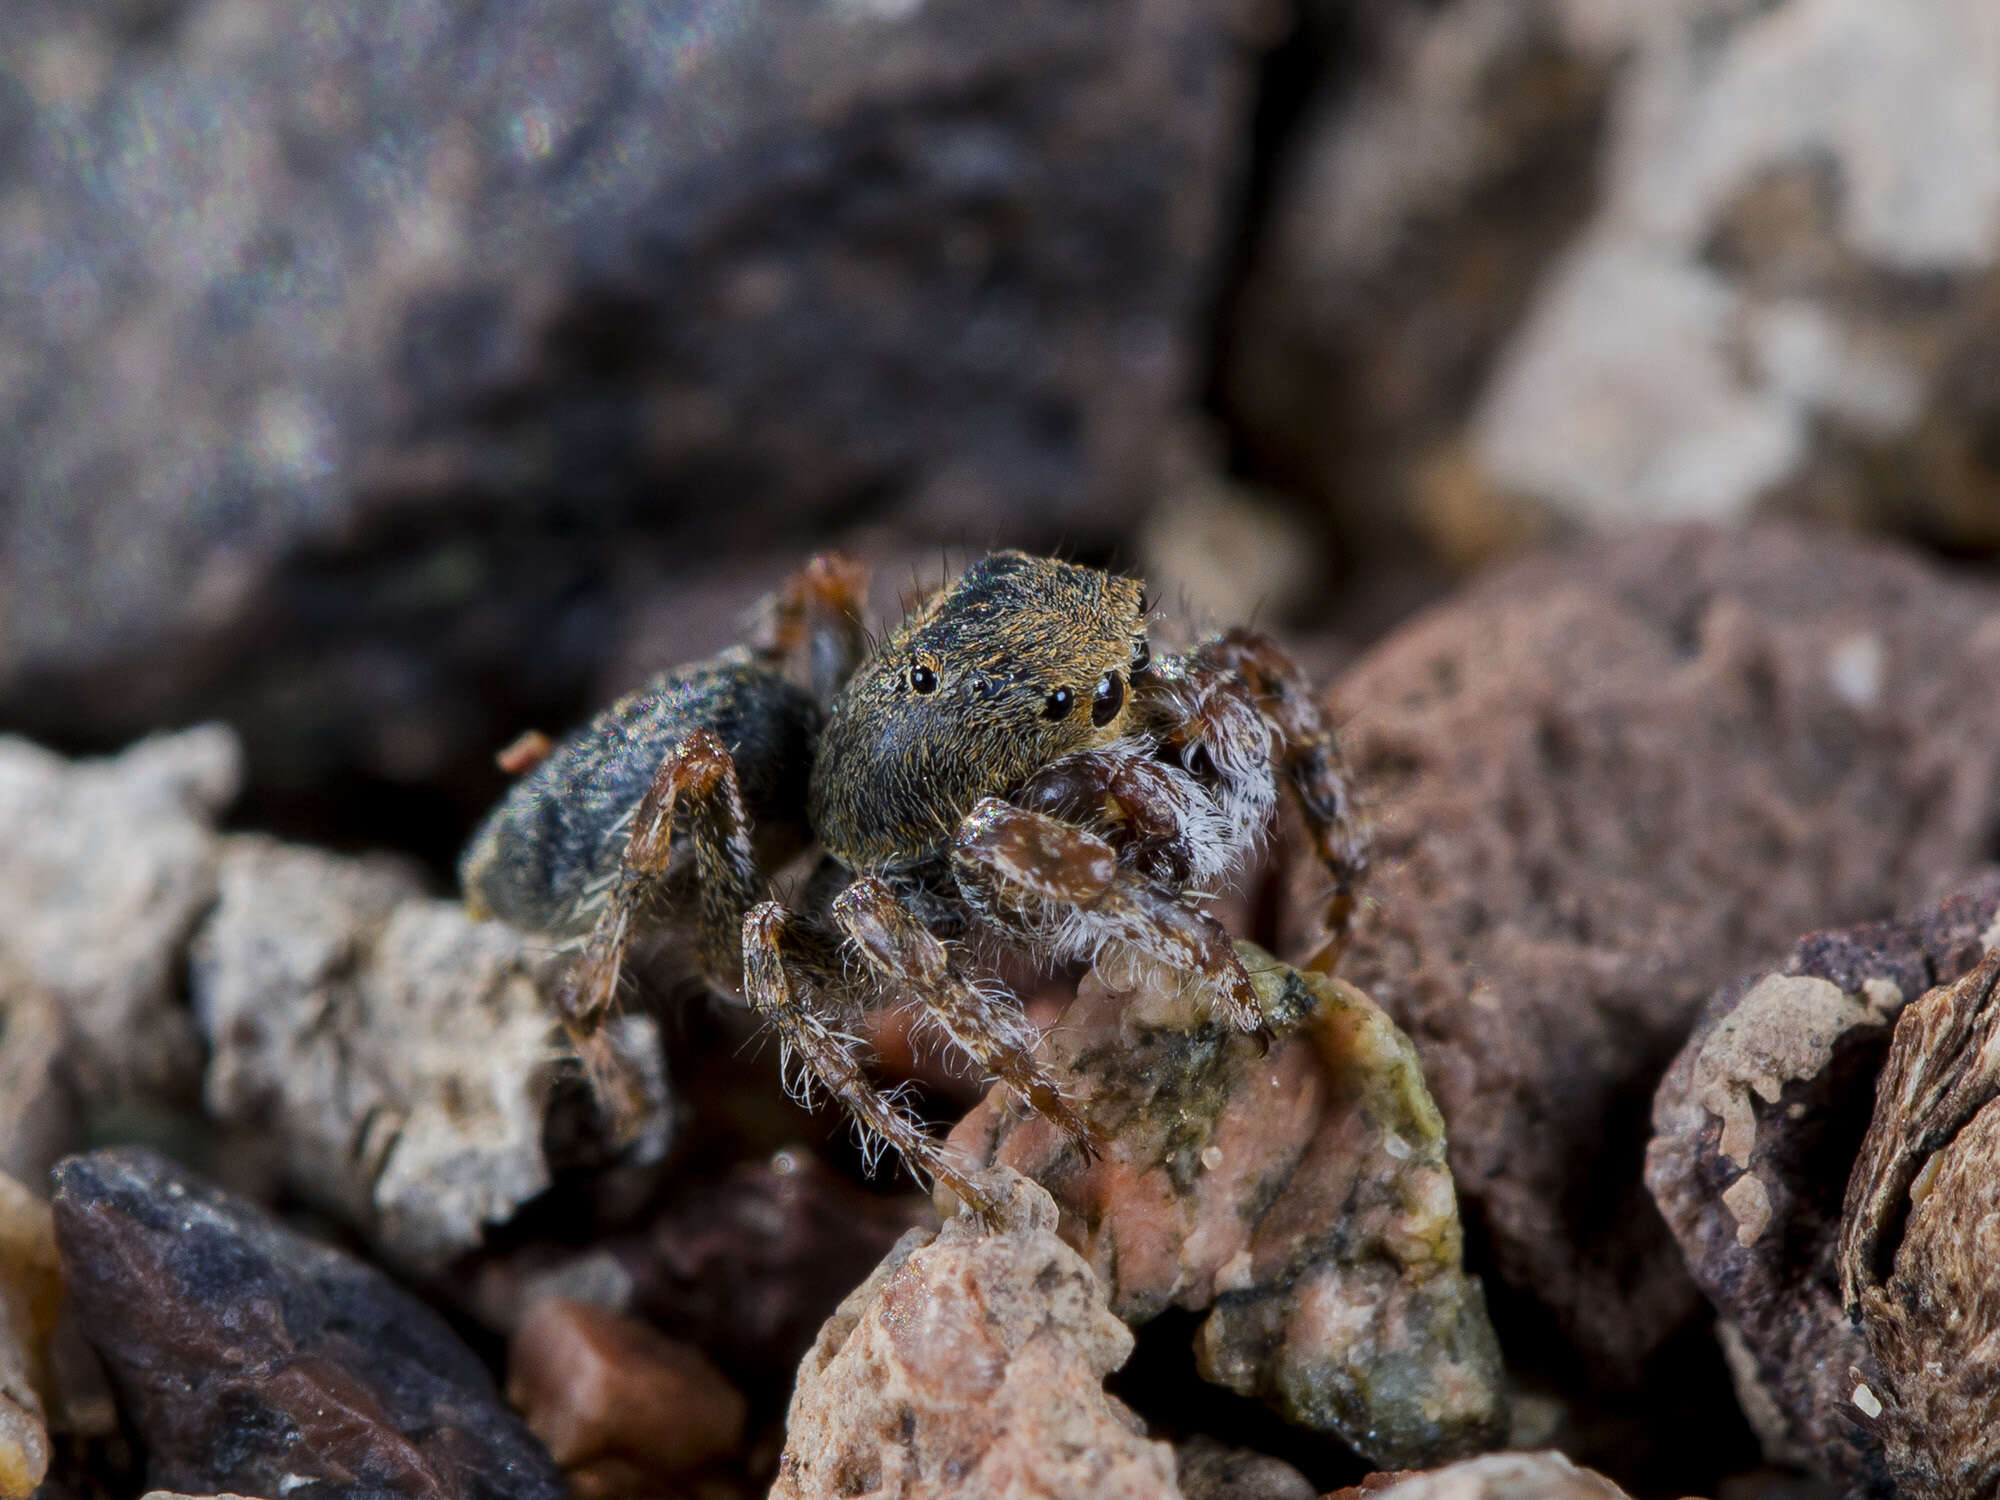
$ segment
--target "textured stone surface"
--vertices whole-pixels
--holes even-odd
[[[907,1230],[933,1221],[927,1204],[917,1198],[887,1198],[868,1193],[838,1178],[808,1152],[792,1148],[766,1162],[741,1165],[718,1182],[697,1184],[671,1198],[642,1235],[615,1238],[609,1249],[630,1279],[632,1309],[679,1338],[700,1346],[745,1385],[786,1389],[820,1325]]]
[[[1489,1454],[1428,1472],[1373,1476],[1361,1485],[1334,1492],[1327,1500],[1434,1500],[1624,1500],[1625,1491],[1595,1471],[1579,1467],[1558,1451]]]
[[[1208,1438],[1198,1437],[1176,1445],[1176,1479],[1184,1500],[1316,1500],[1315,1487],[1298,1471],[1282,1461],[1253,1451],[1231,1448]]]
[[[532,1307],[509,1344],[507,1395],[554,1458],[568,1470],[607,1457],[630,1460],[656,1481],[735,1453],[743,1442],[747,1412],[744,1398],[698,1348],[666,1338],[645,1324],[608,1310],[561,1298],[548,1298]]]
[[[1740,517],[1758,503],[1910,529],[1967,548],[2000,544],[1991,438],[2000,417],[2000,388],[1988,361],[2000,264],[2000,21],[1985,0],[1928,0],[1886,8],[1863,0],[1667,0],[1640,6],[1617,0],[1412,0],[1364,8],[1313,4],[1313,80],[1295,135],[1280,158],[1229,361],[1228,400],[1273,465],[1329,497],[1357,530],[1396,516],[1457,559],[1477,558],[1552,517],[1596,527],[1649,519]]]
[[[455,903],[425,899],[410,872],[390,861],[346,859],[254,836],[229,839],[221,856],[218,905],[197,935],[192,966],[194,1012],[212,1052],[205,1088],[207,1108],[220,1121],[270,1132],[281,1143],[290,1187],[360,1228],[394,1263],[434,1271],[550,1184],[543,1132],[559,1070],[547,950],[498,923],[473,924]],[[651,1021],[629,1017],[620,1024],[638,1055],[657,1055]],[[658,1154],[666,1127],[657,1061],[652,1062],[655,1110],[650,1152]]]
[[[1890,547],[1765,526],[1742,533],[1673,528],[1531,561],[1498,573],[1380,643],[1334,685],[1352,759],[1378,819],[1377,866],[1343,975],[1368,992],[1412,1037],[1447,1126],[1453,1176],[1502,1278],[1548,1313],[1603,1380],[1629,1379],[1699,1302],[1640,1177],[1650,1096],[1707,994],[1731,974],[1774,961],[1806,930],[1878,917],[1943,893],[1988,858],[2000,797],[2000,600]],[[1294,910],[1311,912],[1316,877],[1303,871]],[[1310,951],[1311,933],[1296,931],[1285,951]]]
[[[147,1151],[123,1148],[68,1158],[58,1169],[54,1214],[65,1282],[83,1328],[112,1371],[124,1410],[144,1447],[152,1483],[197,1495],[222,1490],[315,1500],[395,1494],[432,1500],[560,1500],[559,1471],[520,1420],[504,1407],[481,1363],[434,1313],[371,1268],[302,1236]]]
[[[911,1499],[976,1494],[1002,1500],[1171,1500],[1177,1496],[1172,1449],[1146,1440],[1137,1419],[1103,1391],[1101,1380],[1131,1353],[1132,1336],[1105,1306],[1104,1292],[1087,1266],[1056,1234],[1057,1208],[1042,1188],[1001,1171],[985,1178],[1003,1208],[1004,1228],[990,1229],[968,1214],[953,1217],[935,1234],[912,1231],[829,1320],[802,1366],[787,1421],[788,1438],[772,1500],[879,1495]]]
[[[1938,1500],[1975,1500],[2000,1486],[2000,1295],[1993,1272],[2000,1249],[2000,920],[1987,933],[1991,950],[1973,971],[1909,1004],[1899,1022],[1878,1082],[1874,1113],[1849,1182],[1838,1249],[1840,1288],[1848,1315],[1858,1319],[1869,1354],[1847,1399],[1860,1426],[1879,1443],[1892,1492]]]
[[[19,739],[0,739],[0,940],[0,1000],[37,1040],[7,1038],[0,1065],[11,1083],[7,1111],[25,1118],[27,1099],[51,1087],[34,1059],[50,1057],[50,1005],[59,1019],[65,1082],[90,1106],[103,1107],[141,1096],[178,1097],[190,1092],[201,1062],[188,1017],[177,996],[186,941],[215,894],[218,842],[212,820],[235,796],[240,770],[237,742],[225,728],[210,726],[147,739],[111,759],[68,761]],[[16,1162],[25,1172],[48,1163]]]
[[[1458,1456],[1498,1441],[1505,1417],[1499,1355],[1478,1284],[1461,1270],[1461,1238],[1443,1131],[1409,1043],[1375,1005],[1353,987],[1286,967],[1247,943],[1239,948],[1278,1039],[1268,1050],[1210,1020],[1180,976],[1140,961],[1103,965],[1081,984],[1077,1001],[1040,1045],[1058,1076],[1066,1079],[1102,1153],[1085,1163],[1045,1118],[1015,1114],[1011,1095],[996,1091],[953,1132],[958,1149],[1042,1180],[1062,1209],[1061,1230],[1105,1283],[1113,1312],[1137,1324],[1173,1306],[1209,1311],[1196,1342],[1205,1377],[1271,1403],[1287,1419],[1340,1437],[1376,1463],[1409,1466]]]
[[[404,3],[384,26],[368,4],[197,0],[84,10],[52,0],[19,0],[0,16],[0,475],[1,705],[15,721],[117,737],[204,703],[244,725],[260,777],[299,790],[331,770],[408,783],[475,766],[520,727],[492,717],[507,702],[529,722],[574,692],[650,568],[684,576],[717,550],[869,515],[931,540],[958,539],[1010,514],[1022,539],[1115,538],[1150,495],[1161,419],[1194,381],[1223,208],[1233,195],[1267,8],[1247,0],[1121,0],[1111,5],[681,0],[647,6]]]
[[[45,1395],[48,1385],[46,1345],[60,1308],[62,1289],[49,1207],[13,1178],[0,1175],[0,1495],[9,1500],[28,1500],[48,1471],[51,1455]]]
[[[1882,1489],[1887,1480],[1879,1445],[1852,1405],[1853,1369],[1868,1357],[1863,1334],[1848,1318],[1834,1264],[1849,1176],[1875,1103],[1875,1088],[1898,1013],[1935,984],[1949,984],[1977,965],[2000,910],[2000,874],[1992,874],[1909,918],[1814,934],[1800,941],[1782,967],[1732,980],[1713,995],[1656,1095],[1645,1178],[1697,1281],[1721,1315],[1723,1345],[1744,1406],[1773,1462],[1804,1466],[1844,1483]]]

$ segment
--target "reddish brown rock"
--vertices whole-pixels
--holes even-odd
[[[1697,1281],[1720,1315],[1722,1342],[1740,1398],[1772,1462],[1805,1466],[1843,1484],[1884,1492],[1889,1482],[1879,1441],[1851,1400],[1868,1353],[1863,1333],[1848,1316],[1834,1266],[1846,1194],[1898,1013],[1934,984],[1952,982],[1978,965],[2000,909],[2000,874],[1993,874],[1906,919],[1819,933],[1801,940],[1782,967],[1730,981],[1713,996],[1656,1096],[1645,1178]]]
[[[829,1321],[801,1367],[788,1418],[788,1438],[772,1500],[870,1496],[941,1500],[948,1496],[1045,1497],[1049,1500],[1176,1500],[1173,1449],[1146,1439],[1138,1419],[1102,1390],[1102,1379],[1129,1356],[1133,1337],[1110,1311],[1090,1267],[1056,1235],[1057,1209],[1042,1189],[1004,1170],[984,1177],[1002,1210],[1004,1227],[992,1229],[970,1215],[954,1215],[935,1235],[913,1230]]]
[[[1913,1002],[1901,1016],[1876,1088],[1874,1114],[1849,1181],[1838,1251],[1840,1288],[1848,1315],[1858,1321],[1870,1358],[1859,1363],[1846,1401],[1855,1421],[1879,1445],[1893,1493],[1925,1500],[1979,1500],[2000,1486],[2000,1263],[2000,919],[1987,930],[1992,950],[1970,974]]]
[[[699,1349],[667,1338],[644,1324],[611,1311],[560,1298],[548,1298],[531,1308],[509,1345],[507,1396],[557,1462],[569,1470],[609,1456],[630,1460],[655,1477],[677,1475],[738,1451],[743,1441],[747,1411],[743,1397]]]
[[[1062,1209],[1061,1233],[1094,1267],[1120,1317],[1138,1324],[1173,1306],[1209,1311],[1197,1337],[1197,1360],[1206,1378],[1269,1402],[1289,1420],[1339,1437],[1376,1462],[1410,1465],[1453,1457],[1497,1442],[1504,1415],[1499,1356],[1477,1281],[1462,1273],[1460,1234],[1442,1127],[1406,1038],[1354,987],[1284,966],[1249,944],[1239,946],[1276,1040],[1268,1047],[1215,1023],[1180,976],[1139,960],[1108,963],[1086,978],[1061,1024],[1042,1039],[1042,1054],[1068,1083],[1098,1146],[1098,1158],[1084,1162],[1045,1118],[1017,1114],[1010,1094],[998,1089],[953,1132],[957,1149],[1030,1175],[1047,1186]]]
[[[1504,1280],[1547,1313],[1603,1380],[1628,1381],[1698,1305],[1698,1295],[1640,1180],[1649,1099],[1706,994],[1731,974],[1774,961],[1804,931],[1909,907],[1950,887],[1987,856],[2000,795],[2000,599],[1888,546],[1771,527],[1739,532],[1670,529],[1533,560],[1490,576],[1456,602],[1412,623],[1366,654],[1336,686],[1351,754],[1379,824],[1377,867],[1344,975],[1373,996],[1413,1038],[1448,1128],[1453,1175]],[[1310,911],[1315,877],[1304,873],[1297,910]]]

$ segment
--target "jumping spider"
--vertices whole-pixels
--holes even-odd
[[[469,907],[583,945],[557,1002],[570,1037],[601,1084],[616,1073],[604,1031],[630,940],[663,929],[688,936],[708,981],[744,999],[780,1034],[786,1055],[906,1161],[985,1213],[992,1207],[916,1122],[865,1078],[851,1019],[872,1002],[916,1002],[966,1054],[1089,1152],[1088,1129],[1032,1051],[1033,1035],[1005,990],[978,975],[979,943],[1022,945],[1040,960],[1092,960],[1107,943],[1125,943],[1206,984],[1219,1014],[1246,1032],[1262,1029],[1255,993],[1227,934],[1191,897],[1240,863],[1271,824],[1280,776],[1296,792],[1315,850],[1334,878],[1323,967],[1337,959],[1368,855],[1338,752],[1300,672],[1270,639],[1236,629],[1176,656],[1152,657],[1141,583],[1061,561],[1002,551],[978,561],[870,651],[860,625],[865,574],[844,558],[816,558],[775,597],[760,642],[663,675],[602,713],[519,781],[473,840],[461,870]],[[815,843],[824,851],[794,910],[771,898],[769,873]]]

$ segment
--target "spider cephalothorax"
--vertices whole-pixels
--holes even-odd
[[[1269,639],[1231,631],[1178,656],[1150,657],[1144,592],[1138,582],[1055,560],[1006,551],[981,559],[869,652],[859,626],[861,571],[839,558],[816,559],[776,598],[759,645],[666,674],[604,712],[523,778],[476,836],[461,870],[470,906],[540,931],[587,938],[560,999],[565,1026],[600,1078],[609,1071],[600,1033],[634,931],[677,928],[691,938],[708,978],[764,1014],[809,1077],[841,1100],[863,1127],[978,1208],[986,1205],[931,1139],[867,1081],[844,1018],[881,999],[919,1003],[957,1045],[1088,1150],[1088,1130],[1039,1062],[1013,1003],[974,970],[967,938],[1010,942],[1045,958],[1094,958],[1107,943],[1126,943],[1202,980],[1231,1024],[1258,1028],[1255,995],[1225,932],[1190,899],[1190,885],[1228,873],[1269,827],[1279,779],[1291,784],[1335,887],[1329,922],[1336,956],[1367,857],[1335,746],[1300,674]],[[804,910],[771,900],[769,872],[813,843],[823,851]]]

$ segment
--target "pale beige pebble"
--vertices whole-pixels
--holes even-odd
[[[468,1250],[552,1180],[542,1138],[562,1061],[550,998],[555,980],[550,949],[498,922],[473,922],[458,903],[427,898],[415,873],[392,859],[343,857],[251,834],[227,839],[219,856],[218,900],[193,941],[190,985],[193,1014],[212,1051],[203,1093],[210,1114],[227,1123],[268,1129],[277,1134],[289,1187],[355,1228],[393,1265],[431,1275]],[[650,1017],[628,1016],[614,1024],[613,1040],[653,1059],[646,1075],[654,1109],[637,1157],[664,1149],[664,1091]]]
[[[1368,1500],[1628,1500],[1623,1490],[1598,1472],[1578,1466],[1561,1452],[1551,1451],[1488,1454],[1439,1469],[1401,1476],[1396,1482],[1378,1486],[1372,1483],[1335,1492],[1327,1500],[1358,1500],[1364,1493]]]
[[[0,1500],[25,1500],[39,1485],[51,1460],[44,1399],[46,1386],[45,1345],[61,1304],[61,1283],[50,1208],[12,1178],[0,1176]]]
[[[241,776],[241,751],[231,730],[213,724],[140,741],[116,757],[70,762],[22,739],[0,739],[0,971],[59,1004],[64,1031],[64,1071],[87,1104],[111,1106],[136,1093],[180,1094],[199,1076],[200,1054],[181,995],[183,953],[194,926],[214,900],[218,843],[214,819],[234,798]]]
[[[1864,999],[1851,996],[1826,979],[1815,976],[1772,974],[1759,981],[1704,1043],[1694,1063],[1694,1091],[1701,1105],[1722,1120],[1721,1152],[1740,1166],[1748,1165],[1757,1134],[1751,1095],[1775,1104],[1788,1080],[1815,1077],[1827,1064],[1839,1035],[1856,1026],[1886,1026],[1902,996],[1895,986],[1869,988]]]
[[[1173,1449],[1147,1439],[1137,1418],[1103,1390],[1102,1380],[1131,1354],[1132,1336],[1107,1308],[1104,1291],[1081,1258],[1056,1236],[1057,1208],[1044,1190],[1006,1168],[977,1174],[1000,1206],[1001,1228],[961,1212],[934,1233],[913,1229],[829,1320],[801,1366],[787,1421],[788,1438],[770,1500],[923,1499],[968,1496],[994,1500],[1178,1500]]]
[[[558,1463],[569,1469],[607,1456],[629,1459],[654,1476],[674,1476],[736,1452],[743,1444],[747,1411],[745,1398],[697,1347],[669,1338],[644,1323],[610,1310],[552,1296],[530,1307],[509,1345],[507,1395]]]

